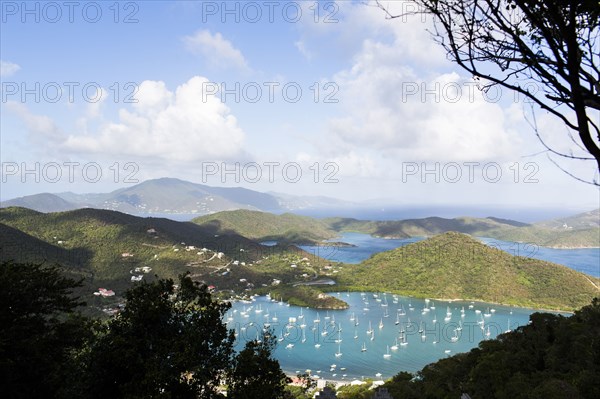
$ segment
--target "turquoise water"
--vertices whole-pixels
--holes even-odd
[[[228,326],[238,333],[238,349],[249,339],[255,339],[265,322],[269,323],[278,338],[282,338],[274,354],[284,370],[292,374],[310,369],[312,373],[326,379],[349,380],[360,378],[389,378],[401,371],[415,372],[443,357],[470,350],[484,339],[490,339],[507,330],[526,324],[534,310],[470,302],[431,302],[388,294],[358,293],[339,293],[333,294],[349,304],[350,309],[324,312],[290,306],[260,296],[250,303],[235,302],[229,316]],[[600,249],[559,250],[484,238],[479,238],[486,244],[506,251],[514,255],[527,256],[562,264],[590,275],[600,277]],[[346,233],[334,240],[350,243],[356,247],[325,247],[303,246],[304,250],[330,260],[348,263],[359,263],[376,253],[393,249],[423,239],[417,238],[392,240],[376,238],[361,233]],[[400,308],[406,312],[396,323],[396,316]],[[407,344],[400,346],[403,329]],[[366,333],[371,322],[372,335]],[[398,339],[398,349],[392,348]],[[460,323],[462,329],[455,332]],[[363,343],[367,351],[361,350]],[[319,317],[320,323],[313,323]]]
[[[511,254],[539,259],[561,264],[592,276],[600,277],[600,248],[576,249],[557,249],[542,247],[533,244],[510,242],[481,237],[480,240],[490,246],[501,249]],[[356,245],[356,247],[328,247],[302,246],[301,248],[308,252],[333,261],[357,264],[376,253],[393,249],[424,239],[417,237],[406,239],[383,239],[360,233],[343,233],[340,237],[334,240]]]
[[[600,277],[600,248],[570,249],[557,249],[538,246],[534,244],[510,242],[489,238],[480,237],[479,239],[486,244],[506,251],[514,255],[529,257],[543,260],[564,265],[573,269],[595,277]]]
[[[228,314],[228,327],[234,329],[238,335],[238,350],[248,340],[256,339],[264,324],[268,322],[278,338],[282,338],[274,353],[284,370],[292,374],[310,369],[312,373],[326,379],[347,380],[366,378],[389,378],[401,371],[416,372],[428,364],[446,356],[468,351],[477,346],[481,340],[493,338],[504,331],[526,324],[533,310],[477,303],[455,301],[451,303],[395,296],[390,294],[356,293],[332,293],[349,304],[351,308],[344,310],[327,311],[296,307],[270,300],[266,297],[256,297],[251,303],[235,302]],[[406,314],[398,317],[399,325],[396,319],[399,309],[404,309]],[[406,337],[407,345],[401,345],[402,336]],[[370,322],[373,333],[367,334]],[[454,333],[459,324],[463,329]],[[392,348],[398,341],[398,349]],[[364,343],[366,351],[360,351]],[[389,356],[384,357],[389,348]],[[339,350],[342,356],[336,356]],[[321,319],[315,324],[314,319]],[[384,327],[379,327],[381,321]]]

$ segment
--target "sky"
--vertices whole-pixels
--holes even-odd
[[[527,103],[505,89],[481,93],[470,76],[448,60],[443,49],[431,39],[432,18],[413,14],[390,20],[372,1],[191,1],[23,2],[1,1],[0,49],[1,71],[0,135],[2,169],[1,200],[43,192],[105,192],[154,178],[171,177],[217,186],[239,186],[260,191],[302,195],[320,195],[381,206],[448,205],[561,208],[576,211],[597,208],[600,201],[599,189],[574,180],[553,163],[584,179],[599,179],[593,164],[549,158],[532,127],[533,116],[542,137],[558,149],[577,151],[559,120],[539,110],[532,114]],[[410,1],[382,2],[395,15],[417,9]]]

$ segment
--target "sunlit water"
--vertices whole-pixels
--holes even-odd
[[[595,277],[600,277],[600,248],[572,249],[558,249],[541,247],[534,244],[503,241],[490,238],[477,238],[489,246],[501,249],[513,255],[530,257],[564,265],[573,269]],[[339,241],[355,245],[355,247],[334,246],[330,247],[304,246],[300,247],[308,252],[332,261],[357,264],[373,255],[373,254],[394,249],[424,239],[419,237],[413,237],[406,239],[385,239],[373,237],[367,234],[357,233],[343,233],[340,237],[331,241]]]
[[[440,302],[382,294],[364,293],[333,293],[350,305],[350,309],[329,311],[295,307],[260,296],[250,303],[236,302],[226,316],[229,328],[234,329],[238,335],[238,349],[248,340],[257,339],[266,323],[280,340],[274,354],[284,370],[292,374],[310,369],[312,373],[326,379],[389,378],[401,371],[414,372],[441,358],[472,349],[482,340],[494,338],[499,334],[527,323],[533,310],[469,302]]]
[[[394,296],[390,294],[356,293],[341,293],[334,294],[351,306],[346,310],[324,311],[295,307],[260,297],[249,303],[236,302],[228,315],[228,326],[238,333],[238,349],[248,340],[256,339],[266,322],[280,340],[274,354],[287,373],[305,372],[308,368],[312,373],[326,379],[347,380],[366,378],[389,378],[401,371],[414,372],[441,358],[472,349],[485,339],[491,339],[506,331],[528,323],[529,316],[535,310],[479,303],[457,301],[450,303]],[[600,277],[600,249],[553,249],[486,238],[480,238],[484,243],[516,255],[527,256],[565,265],[593,276]],[[328,247],[302,246],[304,250],[330,260],[348,263],[358,263],[377,253],[419,241],[423,238],[396,239],[382,239],[359,233],[345,233],[335,240],[353,244],[354,247]],[[406,344],[402,345],[404,335]]]

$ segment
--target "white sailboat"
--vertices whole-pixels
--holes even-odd
[[[451,342],[457,342],[459,338],[458,335],[458,331],[456,328],[454,331],[454,335],[455,336],[451,337]]]
[[[335,357],[338,357],[342,356],[341,347],[341,343],[338,343],[338,350],[335,354]]]
[[[397,316],[396,318],[395,325],[398,325],[400,323],[399,314],[397,311]]]
[[[386,351],[386,352],[383,356],[384,358],[388,358],[392,356],[391,355],[389,352],[390,349],[388,344]]]
[[[395,339],[395,344],[392,346],[391,347],[392,350],[398,350],[398,341],[396,337]]]
[[[381,319],[379,324],[378,327],[380,329],[382,329],[384,327],[383,320],[384,319]]]
[[[406,312],[403,306],[403,304],[401,304],[401,306],[398,312],[399,315],[402,316],[406,315]]]
[[[371,334],[373,331],[371,321],[369,321],[369,327],[367,331],[367,334]]]
[[[338,337],[335,341],[336,343],[340,343],[342,342],[341,335],[340,331],[338,331]]]
[[[364,341],[363,344],[361,348],[361,352],[365,352],[367,351],[366,344]]]
[[[303,343],[307,342],[306,341],[305,329],[302,329],[302,337],[301,342]]]

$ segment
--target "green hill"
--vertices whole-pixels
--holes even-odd
[[[394,221],[370,221],[345,218],[327,218],[322,220],[333,230],[343,232],[359,232],[385,238],[403,238],[419,236],[427,237],[451,231],[477,236],[488,237],[508,241],[527,242],[547,247],[560,248],[571,248],[600,247],[600,227],[598,227],[598,211],[593,211],[569,218],[560,219],[531,225],[515,221],[491,217],[483,218],[462,217],[450,219],[435,217]]]
[[[245,237],[260,241],[277,241],[281,243],[312,243],[335,237],[336,233],[323,222],[314,218],[287,213],[280,215],[257,211],[243,210],[221,212],[192,219],[194,223],[211,229],[221,234],[237,233]]]
[[[465,217],[449,219],[438,217],[430,217],[421,219],[411,219],[395,221],[367,221],[345,218],[327,218],[322,220],[333,229],[337,231],[353,231],[371,234],[375,236],[387,238],[403,238],[417,236],[430,236],[450,231],[454,231],[474,235],[485,235],[492,231],[514,228],[515,225],[525,225],[518,222],[494,218],[477,218]]]
[[[46,214],[24,208],[13,207],[0,209],[0,259],[7,260],[57,263],[70,273],[85,278],[87,300],[93,304],[100,305],[100,299],[91,295],[99,286],[114,290],[118,296],[131,286],[132,276],[140,277],[145,280],[153,280],[155,276],[175,278],[181,273],[190,272],[193,278],[214,286],[219,291],[234,292],[240,294],[252,289],[270,286],[275,283],[283,285],[309,281],[316,276],[316,268],[325,261],[294,246],[264,246],[232,232],[216,231],[213,226],[202,226],[189,222],[178,222],[161,218],[143,218],[108,210],[86,209]],[[152,269],[143,272],[144,266]]]
[[[369,290],[394,292],[399,294],[442,299],[454,299],[475,300],[538,308],[570,310],[583,306],[599,294],[600,280],[585,275],[564,266],[533,259],[513,256],[501,250],[489,247],[464,234],[449,232],[390,251],[377,254],[358,265],[346,265],[338,275],[339,289]]]

